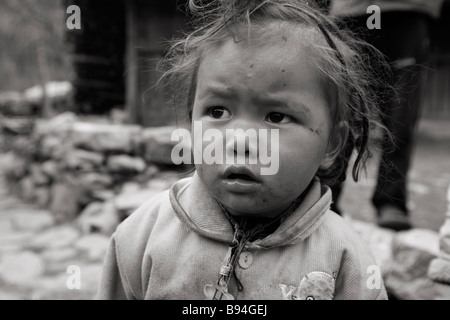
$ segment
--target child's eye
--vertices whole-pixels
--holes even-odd
[[[266,121],[277,124],[283,124],[288,123],[293,121],[293,118],[288,115],[282,113],[272,112],[273,113],[269,113],[266,118]]]
[[[215,119],[222,119],[227,118],[231,115],[230,112],[223,107],[212,107],[207,110],[207,115]]]

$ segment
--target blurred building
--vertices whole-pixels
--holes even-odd
[[[73,53],[73,61],[75,72],[74,84],[76,105],[81,113],[105,113],[117,107],[126,109],[131,122],[147,126],[158,126],[172,123],[174,116],[173,109],[167,102],[162,89],[154,87],[161,74],[156,69],[157,62],[162,58],[167,49],[166,41],[172,38],[185,24],[185,15],[179,7],[185,8],[183,1],[167,0],[117,0],[101,1],[79,0],[63,0],[67,6],[74,4],[79,6],[81,10],[82,24],[81,30],[67,30],[67,41]]]
[[[442,9],[440,18],[432,27],[432,36],[431,41],[432,49],[426,88],[423,104],[423,110],[422,114],[429,117],[450,119],[450,0],[445,0]]]
[[[131,122],[147,126],[159,126],[173,123],[174,111],[168,103],[163,89],[155,86],[161,74],[156,68],[157,63],[167,50],[167,41],[186,25],[185,8],[186,0],[118,0],[100,1],[78,0],[63,0],[67,6],[74,4],[81,8],[82,30],[67,30],[68,44],[72,47],[75,76],[73,80],[76,94],[75,99],[80,112],[91,113],[105,113],[116,107],[125,108]],[[446,0],[440,20],[433,27],[433,49],[423,111],[423,116],[450,116],[450,43],[449,39],[450,29],[450,0]]]

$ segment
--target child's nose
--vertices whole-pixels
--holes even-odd
[[[226,137],[226,150],[227,156],[237,161],[238,164],[245,164],[245,160],[248,159],[250,164],[256,164],[258,155],[258,135],[255,129],[250,128],[244,131],[244,129],[231,129],[227,130]]]

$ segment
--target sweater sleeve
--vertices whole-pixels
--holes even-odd
[[[117,254],[117,249],[115,239],[115,235],[113,235],[110,242],[104,262],[102,274],[98,288],[96,300],[122,300],[133,299],[133,295],[128,284],[128,281],[124,273]]]
[[[362,241],[355,243],[353,247],[347,248],[344,253],[342,259],[338,277],[336,283],[336,294],[335,299],[354,300],[387,300],[388,298],[384,284],[380,268],[375,262],[370,253],[366,248],[365,250]]]
[[[148,279],[148,275],[143,275],[142,270],[146,270],[148,272],[151,268],[151,261],[148,257],[144,260],[144,255],[149,237],[159,214],[163,214],[171,209],[167,190],[150,199],[141,206],[119,225],[112,237],[108,248],[103,267],[103,271],[97,294],[96,299],[107,300],[139,300],[143,299],[146,291],[146,282],[142,279]]]

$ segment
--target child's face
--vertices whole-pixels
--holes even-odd
[[[318,70],[311,63],[310,51],[305,47],[293,41],[289,41],[289,37],[280,35],[278,40],[272,37],[265,43],[260,42],[249,45],[246,41],[235,43],[232,39],[207,51],[202,58],[198,72],[198,79],[192,117],[193,125],[197,120],[202,122],[203,131],[214,128],[222,132],[225,153],[235,152],[234,143],[227,143],[225,129],[255,129],[279,130],[279,169],[275,175],[261,175],[262,164],[233,165],[229,164],[197,164],[196,168],[200,177],[213,197],[225,206],[233,215],[248,215],[264,217],[272,217],[282,212],[307,188],[320,166],[330,160],[327,152],[332,124],[330,116],[330,107],[326,98],[325,89]],[[233,167],[244,167],[249,171],[229,170]],[[269,137],[269,153],[272,148]],[[256,144],[247,148],[258,148]],[[236,174],[247,173],[247,177]],[[204,142],[203,148],[209,144]]]

